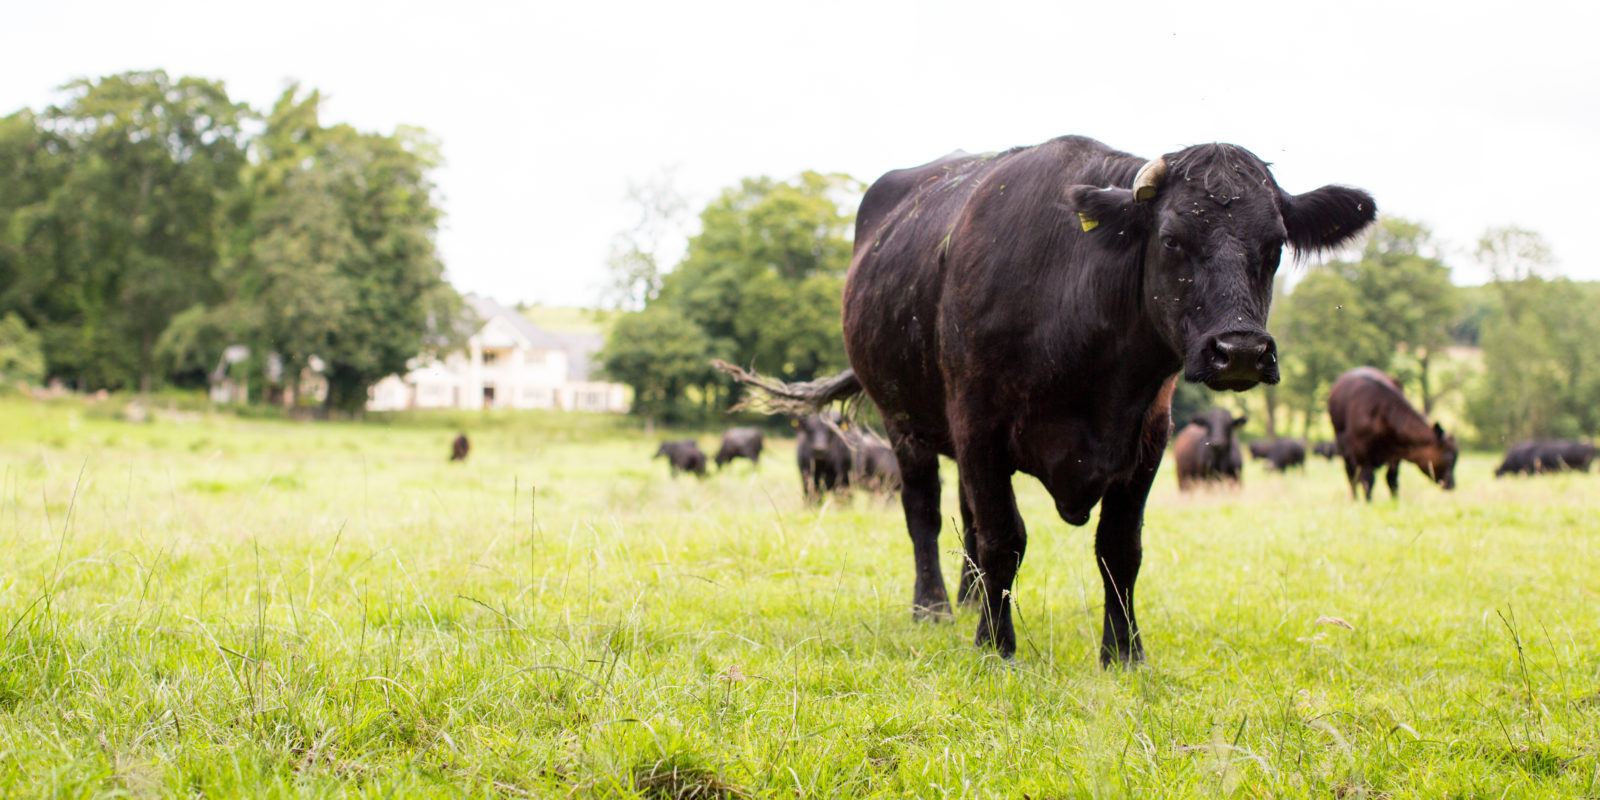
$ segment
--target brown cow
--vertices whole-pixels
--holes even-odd
[[[450,461],[465,461],[469,453],[470,447],[469,441],[465,433],[461,433],[452,441],[452,449]]]
[[[1387,465],[1386,482],[1393,497],[1398,498],[1399,460],[1410,461],[1447,491],[1455,487],[1453,471],[1458,454],[1457,442],[1436,423],[1430,426],[1426,418],[1407,402],[1397,381],[1376,368],[1360,366],[1345,373],[1333,383],[1328,403],[1329,412],[1354,499],[1359,483],[1370,503],[1378,465]]]
[[[1175,436],[1174,457],[1180,491],[1189,491],[1202,482],[1231,482],[1236,488],[1240,483],[1242,458],[1236,433],[1247,421],[1248,417],[1233,418],[1225,409],[1213,408],[1196,416]]]

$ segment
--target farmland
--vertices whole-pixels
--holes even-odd
[[[300,796],[909,797],[1576,797],[1600,794],[1600,655],[1595,552],[1600,477],[1587,474],[1495,481],[1492,454],[1465,455],[1454,494],[1440,491],[1407,465],[1400,503],[1351,504],[1340,467],[1315,458],[1304,475],[1277,476],[1247,464],[1244,489],[1179,496],[1171,473],[1159,476],[1149,509],[1138,602],[1150,662],[1139,670],[1102,672],[1096,665],[1102,599],[1089,529],[1067,527],[1033,479],[1016,480],[1031,545],[1017,584],[1018,658],[1009,664],[970,645],[976,612],[962,609],[953,624],[915,623],[908,612],[911,558],[898,508],[864,496],[803,504],[787,442],[778,441],[758,471],[742,461],[705,480],[670,479],[651,438],[622,420],[535,414],[312,424],[174,411],[135,425],[92,403],[0,401],[0,630],[0,796]],[[946,577],[958,574],[954,470],[945,465]],[[464,419],[474,447],[467,464],[447,464],[449,440]]]

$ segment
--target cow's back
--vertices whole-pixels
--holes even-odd
[[[947,450],[949,433],[944,405],[947,393],[941,360],[996,344],[1039,355],[1032,338],[1045,323],[1043,305],[1060,299],[1032,296],[1005,275],[978,275],[971,254],[992,252],[997,242],[1012,254],[1030,251],[1018,241],[1029,236],[1035,247],[1067,217],[1062,192],[1073,183],[1100,185],[1128,181],[1142,161],[1083,137],[1063,137],[1037,146],[984,155],[955,154],[922,166],[885,173],[867,192],[859,209],[854,254],[843,297],[843,328],[847,354],[858,379],[894,428],[921,425],[913,434]],[[980,330],[960,327],[949,319],[951,303],[1004,303]],[[961,274],[959,297],[949,295],[948,277]],[[1022,370],[1016,375],[1048,379],[1048,370]],[[994,353],[991,362],[1010,362],[1010,356]],[[943,330],[959,331],[953,341],[944,341]],[[1029,269],[1048,270],[1049,264],[1029,264]]]

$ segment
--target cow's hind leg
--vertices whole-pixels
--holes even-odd
[[[894,448],[902,470],[901,500],[913,549],[915,568],[915,582],[912,605],[914,618],[947,618],[951,611],[941,569],[937,544],[941,526],[940,511],[940,488],[938,472],[938,454],[931,449],[917,446],[908,439],[901,439]]]
[[[1358,491],[1357,470],[1355,464],[1351,458],[1345,457],[1343,461],[1353,501],[1359,499]]]
[[[1391,461],[1387,466],[1385,480],[1391,494],[1391,498],[1397,500],[1399,487],[1399,461]]]
[[[958,601],[964,605],[976,605],[979,599],[979,590],[977,558],[977,532],[974,523],[971,505],[967,499],[966,491],[958,485],[958,494],[963,536],[963,558],[958,593]]]

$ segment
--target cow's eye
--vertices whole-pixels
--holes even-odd
[[[1182,246],[1177,239],[1171,236],[1162,236],[1161,241],[1163,248],[1170,252],[1177,252],[1181,250]]]

